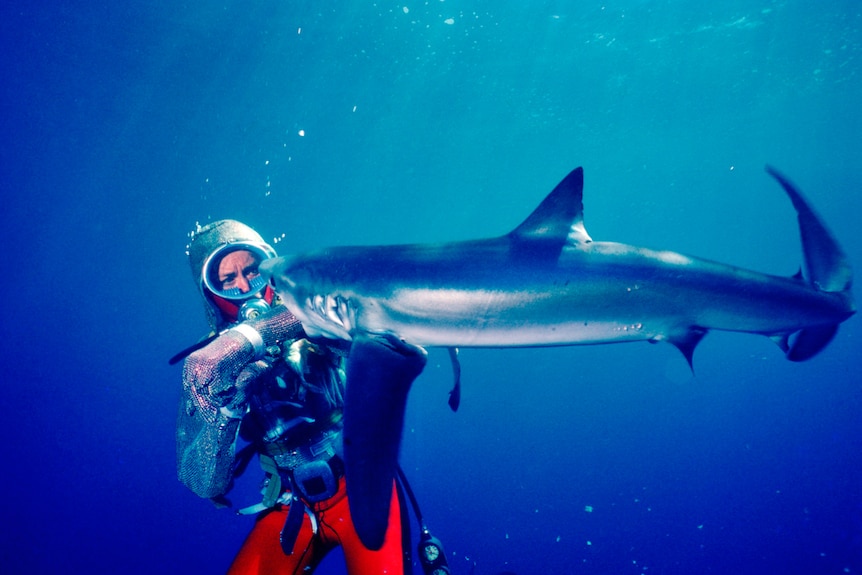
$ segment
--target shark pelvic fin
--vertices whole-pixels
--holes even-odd
[[[707,330],[700,328],[691,328],[681,335],[668,337],[668,341],[678,348],[685,358],[688,364],[693,373],[693,354],[696,347],[707,333]]]
[[[344,451],[345,473],[350,513],[359,538],[368,549],[377,550],[383,545],[388,525],[393,485],[397,471],[398,457],[408,392],[413,382],[425,366],[427,355],[424,349],[404,343],[394,335],[361,334],[354,337],[346,367],[346,393],[344,413]]]

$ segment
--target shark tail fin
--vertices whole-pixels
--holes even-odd
[[[839,293],[843,295],[848,316],[856,310],[850,291],[852,283],[852,271],[847,256],[826,226],[796,186],[774,168],[766,165],[766,171],[777,180],[789,197],[797,213],[805,265],[805,279],[815,289],[826,292]],[[837,331],[838,324],[807,327],[799,331],[788,346],[785,338],[786,357],[792,361],[803,361],[811,358],[824,348],[833,338]]]
[[[842,249],[831,233],[796,186],[774,168],[767,166],[766,171],[777,180],[789,197],[797,213],[804,258],[807,281],[817,289],[829,292],[848,292],[852,282],[852,271],[847,257]]]
[[[420,374],[426,363],[426,353],[424,349],[406,344],[393,335],[360,335],[353,340],[346,366],[346,393],[344,413],[344,448],[345,476],[350,513],[357,533],[364,546],[372,550],[381,549],[387,534],[393,488],[398,466],[398,458],[408,392],[415,378]]]

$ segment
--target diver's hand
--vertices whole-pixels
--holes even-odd
[[[246,410],[246,391],[248,384],[261,374],[266,364],[255,366],[255,362],[265,356],[268,348],[303,336],[301,324],[284,306],[277,306],[267,315],[240,324],[228,330],[206,346],[188,356],[184,362],[183,381],[185,394],[192,398],[206,420],[212,424],[220,415],[240,419]]]
[[[255,361],[255,347],[244,334],[233,330],[229,330],[203,348],[189,355],[184,362],[183,375],[183,384],[186,395],[192,398],[206,420],[210,423],[214,422],[219,414],[240,417],[241,405],[244,394],[237,397],[238,390],[237,379],[244,367]]]
[[[263,341],[264,348],[291,342],[305,336],[302,326],[298,319],[283,305],[277,305],[267,313],[256,318],[242,323],[232,329],[243,329],[247,326],[258,333]]]

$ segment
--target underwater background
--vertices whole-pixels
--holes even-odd
[[[508,2],[488,1],[24,2],[13,0],[0,6],[2,245],[2,334],[0,572],[6,574],[223,573],[254,521],[195,497],[175,477],[174,422],[182,372],[166,360],[208,331],[184,250],[195,224],[231,217],[252,225],[283,254],[331,245],[447,241],[500,235],[517,226],[571,168],[585,166],[585,226],[593,238],[681,252],[788,277],[802,264],[795,214],[780,187],[763,170],[768,162],[801,187],[840,241],[858,274],[862,266],[862,4],[856,1],[740,0],[713,3],[660,0]],[[793,364],[764,336],[713,332],[697,347],[693,373],[673,346],[637,344],[544,349],[462,350],[463,398],[457,414],[446,405],[452,375],[445,350],[434,350],[410,397],[402,459],[431,531],[444,542],[454,575],[531,574],[862,573],[862,332],[855,316],[818,357]],[[231,497],[237,507],[255,503],[260,473],[252,466]],[[334,552],[317,573],[343,574],[343,562]]]

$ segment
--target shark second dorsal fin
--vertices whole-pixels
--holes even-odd
[[[568,243],[586,243],[592,241],[585,230],[583,220],[583,167],[578,167],[569,173],[525,220],[507,236],[512,240],[524,244],[536,242],[562,247]]]

